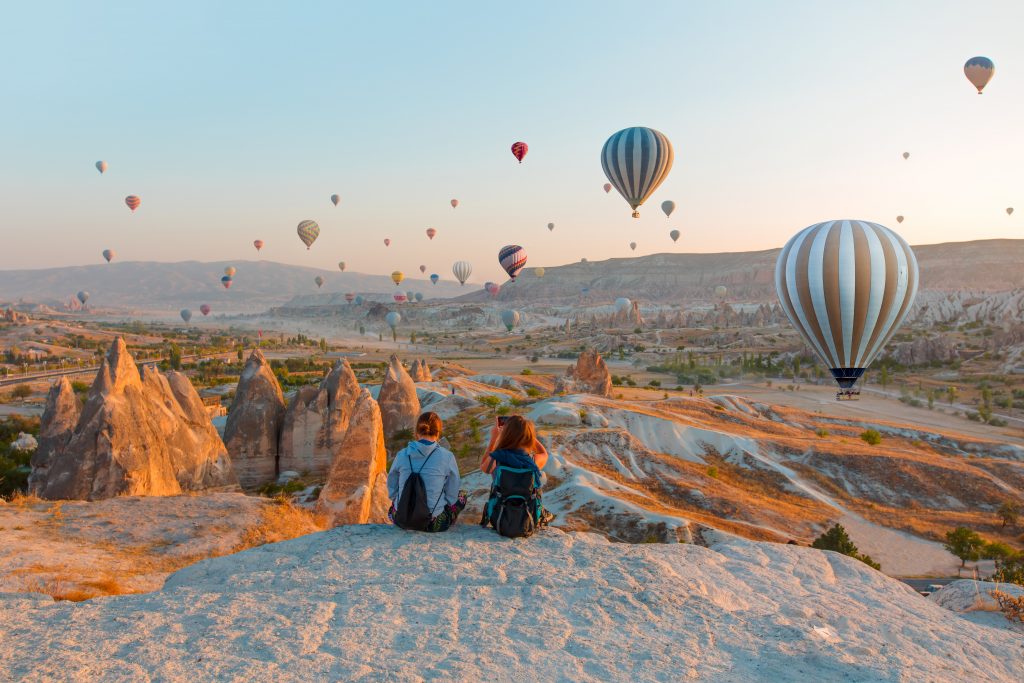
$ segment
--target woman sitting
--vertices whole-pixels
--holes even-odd
[[[481,461],[480,470],[494,475],[490,496],[481,521],[482,526],[492,525],[501,535],[513,537],[527,536],[554,517],[542,508],[540,490],[543,480],[542,470],[548,459],[548,453],[537,438],[534,423],[521,416],[510,416],[506,418],[499,417],[493,431],[488,449]]]
[[[454,524],[459,514],[466,507],[466,493],[460,490],[460,477],[456,460],[452,452],[438,444],[444,424],[435,412],[425,412],[417,418],[416,433],[418,440],[411,442],[396,455],[387,479],[388,493],[392,503],[388,516],[393,523],[404,528],[432,532],[446,531]],[[402,498],[407,492],[411,495],[422,495],[426,502],[418,501],[425,518],[419,519],[415,513],[416,503],[410,500],[402,507]],[[408,481],[416,474],[423,484],[420,490],[417,480]]]

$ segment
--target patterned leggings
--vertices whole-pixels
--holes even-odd
[[[456,521],[462,510],[466,507],[467,501],[467,494],[460,490],[457,500],[454,504],[446,504],[443,511],[431,520],[428,526],[424,531],[433,533],[447,531]],[[393,502],[388,513],[389,520],[393,522],[393,516],[396,510]]]

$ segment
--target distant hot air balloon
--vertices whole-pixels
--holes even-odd
[[[977,89],[978,94],[981,95],[984,88],[994,75],[994,64],[989,58],[980,56],[970,58],[964,65],[964,72],[967,78]]]
[[[421,273],[425,273],[426,269],[426,266],[421,264],[419,267],[419,269]]]
[[[415,300],[415,294],[414,292],[410,290],[411,291],[406,291],[406,295],[407,301],[412,302]]]
[[[362,305],[364,301],[364,297],[360,296],[362,295],[357,295],[355,298],[355,304],[358,305]]]
[[[221,278],[221,282],[225,289],[230,289],[231,285],[232,285],[233,281],[232,277],[226,275]]]
[[[501,312],[501,319],[507,330],[510,332],[519,324],[521,317],[520,313],[515,310],[505,310]]]
[[[524,268],[527,261],[527,256],[525,251],[521,246],[515,245],[507,245],[499,251],[498,257],[499,263],[512,280],[514,281],[519,272]]]
[[[308,250],[320,234],[320,227],[314,220],[302,220],[297,227],[297,233],[301,241],[306,245]]]
[[[403,293],[393,294],[393,298],[395,302],[400,303],[407,301],[407,295]]]
[[[604,145],[601,156],[602,167],[607,178],[632,207],[634,219],[639,217],[638,209],[666,178],[672,167],[674,155],[672,145],[665,135],[653,129],[644,127],[633,127],[621,130],[612,135]]]
[[[185,308],[180,310],[180,316],[184,322],[188,323],[192,317],[192,313],[190,309]]]
[[[603,188],[606,193],[606,194],[610,192],[612,188],[613,187],[611,183],[604,183]]]
[[[583,286],[580,291],[583,296],[585,296],[589,294],[590,288],[587,286]]]
[[[140,205],[142,200],[138,196],[134,195],[130,195],[125,198],[125,203],[133,214]]]
[[[621,297],[616,299],[615,303],[615,307],[618,312],[623,312],[630,309],[632,305],[632,303],[629,298]]]
[[[630,244],[629,245],[632,251],[635,251],[637,244],[636,242],[630,242]]]
[[[547,227],[549,231],[553,231],[555,227],[555,225],[553,222],[549,222],[547,225]]]
[[[95,161],[95,166],[102,175],[108,168],[108,162],[101,160],[96,162]]]
[[[224,268],[224,271],[225,275],[232,277],[236,274],[237,270],[232,266],[228,266]]]
[[[340,196],[337,194],[333,194],[329,197],[334,206],[337,206],[340,202]]]
[[[261,250],[264,245],[264,241],[260,239],[258,239],[253,241],[254,246],[258,252]]]
[[[911,308],[918,288],[918,265],[913,251],[898,234],[879,224],[854,220],[839,220],[816,224],[802,230],[789,240],[778,257],[775,272],[775,285],[782,308],[805,342],[830,369],[841,389],[850,389],[867,367],[896,332]]]
[[[528,145],[524,142],[520,141],[512,144],[511,151],[520,164],[528,151]]]
[[[346,268],[346,264],[343,260],[338,262],[338,267],[341,272],[344,272]]]
[[[661,207],[667,218],[670,216],[676,207],[675,201],[667,200],[662,202]]]
[[[390,246],[391,241],[389,238],[385,238],[383,241],[386,247]]]
[[[112,261],[116,257],[116,252],[110,249],[106,249],[102,251],[102,255],[108,263]]]
[[[77,292],[77,298],[82,305],[84,305],[90,297],[89,292],[83,290]]]
[[[677,242],[681,234],[679,230],[675,229],[670,231],[669,235],[673,242]]]
[[[433,228],[429,228],[425,231],[429,239],[432,240],[437,233],[437,230]]]
[[[314,282],[315,282],[318,288],[321,288],[324,283],[324,279],[323,277],[318,275],[314,278]]]
[[[472,266],[470,262],[466,261],[458,261],[453,264],[452,273],[460,283],[460,285],[464,285],[472,273]]]
[[[896,219],[898,223],[902,223],[904,220],[904,216],[900,215],[899,214],[896,218]]]
[[[351,303],[355,300],[356,296],[354,293],[349,292],[344,295],[346,302]]]
[[[392,272],[391,277],[392,280],[396,286],[400,284],[404,279],[404,273],[396,270]]]
[[[385,315],[385,321],[391,329],[393,334],[393,340],[396,336],[396,329],[402,319],[400,314],[396,311],[392,311]]]
[[[500,286],[496,283],[492,282],[487,282],[484,287],[486,291],[490,294],[492,298],[497,297],[500,290]]]
[[[211,307],[207,304],[202,304],[200,307],[200,311],[203,316],[207,316],[211,311]]]
[[[437,274],[435,273],[430,275],[430,280],[435,286],[441,277]]]
[[[538,267],[534,269],[535,276],[538,278],[543,278],[546,272],[544,268],[542,267]]]
[[[1007,207],[1006,210],[1007,215],[1012,215],[1014,211],[1014,208],[1012,207]]]
[[[417,303],[421,302],[423,300],[424,296],[421,292],[416,292],[414,296]]]
[[[450,203],[453,209],[458,207],[459,203],[459,199],[452,199],[451,198]]]
[[[902,155],[903,159],[905,160],[909,159],[910,153],[908,152],[904,152]]]
[[[728,291],[724,285],[720,285],[715,287],[714,292],[716,296],[721,297],[725,297]]]

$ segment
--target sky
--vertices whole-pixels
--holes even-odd
[[[474,282],[500,278],[496,252],[505,244],[520,244],[528,251],[528,267],[665,252],[715,252],[775,249],[806,225],[839,218],[871,219],[894,228],[912,244],[1021,236],[1024,223],[1022,168],[1024,105],[1024,3],[1017,1],[708,2],[207,2],[26,2],[7,6],[0,30],[4,99],[0,120],[6,163],[0,165],[0,269],[99,263],[103,248],[115,249],[122,260],[213,260],[257,258],[252,239],[266,241],[261,258],[288,263],[373,273],[417,272],[420,264],[448,279],[455,259],[474,263]],[[604,192],[599,153],[609,135],[628,126],[650,126],[669,136],[676,161],[667,179],[633,220],[624,198]],[[963,62],[978,54],[992,58],[997,73],[980,98],[962,74]],[[304,218],[318,221],[322,235],[308,252],[295,233]],[[520,139],[531,148],[520,166],[508,148]],[[128,193],[143,199],[135,215],[123,203]],[[658,208],[668,198],[678,205],[670,220]],[[93,166],[100,158],[110,164],[103,176]]]

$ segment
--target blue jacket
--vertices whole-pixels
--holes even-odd
[[[448,450],[431,441],[420,440],[411,442],[395,456],[388,477],[387,483],[389,496],[396,508],[406,481],[413,470],[420,473],[423,480],[428,504],[433,506],[431,513],[434,518],[443,511],[446,504],[454,504],[458,498],[460,487],[460,477],[455,456]]]
[[[533,469],[536,483],[540,485],[542,475],[533,457],[527,451],[520,449],[500,449],[492,452],[490,456],[498,465],[518,469]]]

